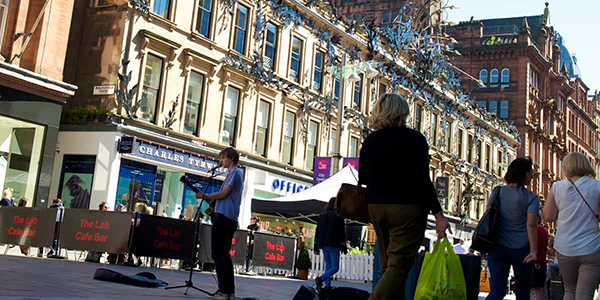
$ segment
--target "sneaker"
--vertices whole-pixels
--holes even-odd
[[[218,291],[213,294],[208,296],[209,299],[228,300],[234,300],[235,298],[235,294],[233,293],[223,293],[219,291]]]
[[[320,295],[321,291],[323,285],[323,281],[318,275],[315,279],[317,292],[318,292]]]

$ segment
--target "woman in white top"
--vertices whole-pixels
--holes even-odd
[[[596,173],[584,154],[575,152],[567,155],[563,160],[562,169],[565,179],[554,183],[548,195],[548,200],[543,214],[546,222],[557,222],[557,229],[554,244],[565,287],[565,299],[569,300],[574,299],[580,300],[593,299],[594,291],[600,284],[600,230],[597,216],[600,206],[600,181],[595,179]]]

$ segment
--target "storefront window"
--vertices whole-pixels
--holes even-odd
[[[152,205],[154,197],[154,192],[157,167],[151,165],[125,159],[122,158],[117,189],[117,194],[115,206],[122,204],[127,207],[128,211],[133,211],[137,202],[142,202],[148,205]]]
[[[45,127],[11,118],[0,116],[0,183],[3,188],[9,187],[14,189],[13,196],[17,202],[22,196],[32,200],[35,196],[35,191],[38,179],[40,160],[45,132]]]

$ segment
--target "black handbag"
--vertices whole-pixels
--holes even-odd
[[[491,204],[480,220],[474,232],[472,240],[471,249],[484,253],[488,253],[496,248],[497,230],[499,211],[499,195],[501,187],[497,186],[492,192],[490,198]]]

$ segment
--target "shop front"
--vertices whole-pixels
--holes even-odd
[[[13,188],[13,195],[16,204],[21,197],[29,199],[28,206],[46,206],[49,198],[49,189],[55,155],[58,130],[62,107],[66,100],[73,95],[78,87],[54,80],[11,64],[0,62],[0,188]]]

